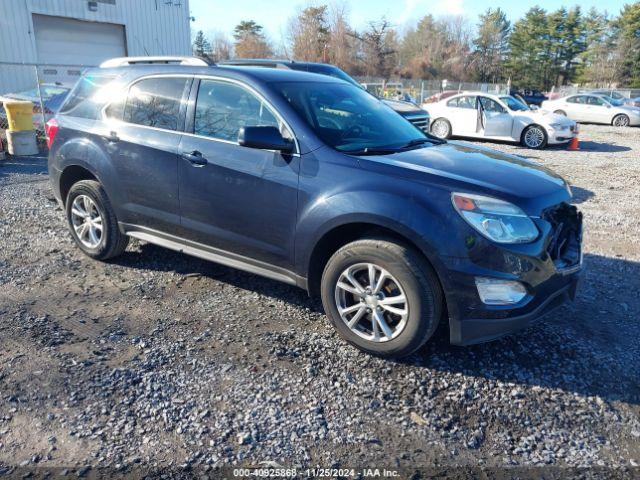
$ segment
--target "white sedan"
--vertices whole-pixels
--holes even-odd
[[[601,94],[577,94],[553,100],[543,101],[542,108],[581,122],[600,123],[616,126],[635,126],[640,125],[640,108],[623,104],[619,101]]]
[[[430,133],[440,138],[448,138],[453,135],[457,136],[519,142],[525,147],[538,149],[543,148],[548,144],[558,144],[570,141],[576,134],[576,122],[564,116],[532,109],[511,95],[495,95],[478,92],[464,92],[434,103],[422,105],[429,112],[431,119]]]

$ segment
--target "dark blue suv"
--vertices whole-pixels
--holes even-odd
[[[327,76],[281,69],[216,67],[181,64],[139,64],[125,61],[89,71],[77,84],[56,118],[46,126],[50,145],[49,170],[54,193],[64,207],[72,236],[79,248],[91,258],[106,260],[122,253],[131,237],[289,283],[320,296],[329,319],[344,339],[368,352],[393,358],[413,353],[429,339],[441,319],[447,319],[452,344],[468,344],[489,340],[521,328],[574,295],[581,263],[582,217],[570,202],[571,191],[564,179],[530,161],[483,148],[432,138],[360,88]]]

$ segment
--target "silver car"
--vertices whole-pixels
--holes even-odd
[[[543,101],[541,108],[544,110],[550,111],[557,114],[564,115],[571,119],[579,122],[609,124],[616,126],[635,126],[640,125],[640,108],[626,105],[621,105],[613,99],[604,95],[590,94],[576,94],[554,100]]]

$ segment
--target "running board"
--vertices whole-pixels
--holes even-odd
[[[307,285],[306,279],[284,269],[264,264],[258,264],[254,261],[230,253],[176,237],[167,238],[167,234],[153,231],[136,226],[121,224],[128,236],[182,253],[262,276],[306,289]]]

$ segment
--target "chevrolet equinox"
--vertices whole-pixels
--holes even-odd
[[[383,357],[401,357],[416,351],[431,337],[441,319],[448,321],[450,343],[463,345],[487,341],[522,328],[574,296],[581,266],[582,215],[570,203],[572,191],[562,178],[532,161],[484,148],[433,138],[360,88],[339,79],[295,70],[208,66],[192,59],[150,60],[113,59],[81,77],[56,117],[48,122],[49,172],[55,195],[64,208],[74,242],[87,256],[104,261],[122,254],[131,237],[301,287],[320,297],[326,314],[341,337],[363,350]]]

